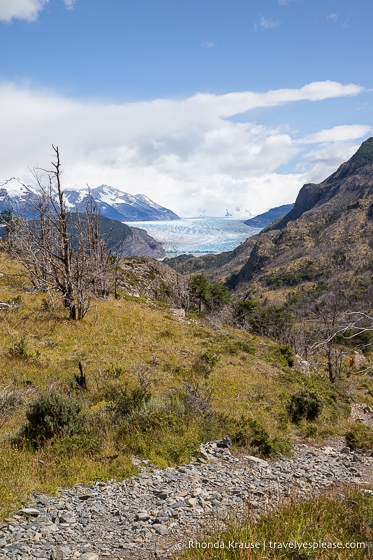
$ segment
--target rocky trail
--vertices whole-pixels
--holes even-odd
[[[147,461],[136,460],[141,472],[138,476],[121,482],[109,483],[99,482],[91,486],[79,485],[70,489],[61,489],[56,497],[34,494],[34,502],[0,525],[0,560],[32,560],[36,558],[46,560],[65,560],[78,558],[82,560],[121,559],[136,559],[173,558],[194,539],[214,528],[222,527],[232,511],[237,516],[246,514],[248,499],[253,516],[277,506],[289,496],[309,497],[328,487],[348,483],[362,485],[373,482],[373,457],[351,452],[341,441],[331,441],[329,446],[317,447],[295,445],[293,457],[268,462],[249,455],[233,456],[230,451],[228,439],[201,445],[201,459],[193,463],[176,468],[156,469]]]

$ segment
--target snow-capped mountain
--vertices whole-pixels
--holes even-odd
[[[73,210],[83,210],[90,194],[96,203],[101,215],[119,221],[149,221],[172,220],[180,218],[170,210],[157,204],[146,196],[141,194],[133,195],[126,193],[107,185],[101,185],[88,191],[88,189],[77,190],[73,189],[65,189],[64,192],[67,205]],[[16,213],[21,213],[27,217],[34,218],[35,210],[35,203],[37,199],[37,189],[24,183],[19,179],[14,177],[6,181],[0,183],[0,211],[11,208]]]
[[[14,177],[0,183],[0,211],[8,209],[12,209],[17,214],[21,214],[31,218],[35,212],[35,205],[37,198],[36,190],[32,187],[24,183],[19,179]]]

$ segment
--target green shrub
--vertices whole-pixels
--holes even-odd
[[[355,424],[346,434],[345,439],[348,446],[353,449],[361,449],[365,451],[373,451],[373,428],[364,424]]]
[[[211,367],[215,366],[218,362],[220,358],[219,357],[218,355],[208,350],[207,351],[202,354],[201,353],[200,360],[201,360],[206,363]]]
[[[151,392],[145,387],[140,387],[142,386],[131,388],[126,382],[124,385],[114,384],[107,387],[104,392],[104,399],[112,403],[113,410],[118,418],[122,418],[137,410],[142,409],[151,398]]]
[[[252,312],[255,308],[260,306],[261,305],[259,301],[253,300],[244,300],[238,303],[238,310],[248,313]]]
[[[302,389],[292,396],[288,404],[287,409],[289,415],[292,421],[296,423],[303,419],[310,421],[314,421],[321,414],[323,407],[323,402],[317,391],[310,391],[307,389]]]
[[[254,452],[265,457],[270,456],[277,456],[290,453],[292,447],[290,442],[285,439],[271,436],[264,427],[258,420],[253,419],[242,416],[239,420],[235,421],[232,433],[232,441],[238,445],[244,447],[248,447],[252,448]]]
[[[45,391],[38,396],[27,408],[26,415],[28,422],[21,430],[21,435],[27,439],[32,443],[38,445],[42,445],[45,441],[57,436],[70,436],[81,433],[84,429],[85,425],[85,418],[80,414],[81,408],[79,404],[73,400],[61,394],[54,391]]]
[[[14,357],[20,358],[26,360],[30,357],[30,354],[28,348],[27,342],[27,338],[23,335],[18,341],[14,341],[13,345],[9,350],[10,355]]]
[[[221,437],[223,428],[220,417],[211,410],[208,395],[196,385],[192,386],[185,384],[185,388],[168,398],[160,399],[151,399],[144,408],[135,411],[124,417],[117,431],[116,440],[119,447],[124,447],[130,452],[150,459],[157,464],[165,466],[172,464],[189,461],[196,452],[201,441],[207,441]]]
[[[203,273],[199,273],[192,276],[190,283],[190,289],[191,301],[197,305],[199,313],[201,313],[204,306],[211,310],[211,309],[218,308],[229,302],[230,296],[227,286],[218,283],[210,282]]]
[[[284,358],[286,362],[289,367],[293,367],[295,360],[295,355],[293,350],[290,346],[285,344],[286,345],[280,345],[278,349],[280,355]]]
[[[192,368],[192,372],[198,376],[198,377],[202,377],[206,380],[208,378],[212,370],[212,369],[208,364],[204,363],[198,360],[193,364]]]
[[[253,332],[261,336],[272,338],[281,343],[286,339],[291,329],[294,322],[294,318],[291,312],[284,307],[279,307],[275,305],[269,305],[266,307],[256,307],[249,315],[247,320]]]
[[[192,366],[192,372],[200,377],[207,379],[212,371],[214,367],[220,359],[218,355],[208,350],[206,352],[202,353]]]

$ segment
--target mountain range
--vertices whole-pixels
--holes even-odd
[[[146,196],[141,194],[133,195],[126,193],[107,185],[102,185],[90,190],[86,189],[77,190],[71,189],[64,190],[66,204],[72,210],[83,211],[91,195],[96,204],[100,214],[105,217],[123,222],[128,221],[147,221],[176,220],[180,218],[170,210],[157,204]],[[16,213],[30,219],[34,217],[33,206],[37,200],[38,192],[37,188],[28,185],[14,177],[0,183],[0,210],[11,209]]]
[[[373,138],[368,138],[350,160],[344,163],[329,177],[319,184],[307,184],[302,187],[290,212],[278,218],[258,234],[249,238],[233,251],[199,258],[182,256],[177,259],[169,259],[168,264],[185,273],[203,272],[212,279],[224,282],[241,297],[262,297],[271,301],[285,301],[292,293],[295,298],[300,291],[317,290],[321,293],[337,281],[356,291],[355,297],[359,298],[372,292],[373,250]]]
[[[156,204],[144,195],[130,195],[108,186],[103,185],[94,189],[90,193],[97,205],[100,216],[100,228],[103,233],[108,236],[108,245],[110,250],[118,253],[122,257],[133,256],[150,257],[161,260],[166,254],[162,244],[149,235],[144,229],[128,226],[122,221],[153,220],[162,220],[179,219],[173,212]],[[12,178],[0,184],[0,211],[11,209],[16,214],[21,215],[25,218],[32,221],[37,215],[37,207],[38,193],[37,189],[25,184],[18,179]],[[67,205],[72,211],[73,219],[76,211],[83,213],[89,199],[89,193],[88,189],[80,191],[70,190],[63,191]],[[0,227],[0,237],[5,237],[5,229]]]

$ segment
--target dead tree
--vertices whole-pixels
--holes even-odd
[[[346,354],[346,346],[343,340],[337,335],[346,327],[346,309],[348,306],[348,299],[345,290],[339,285],[334,285],[332,291],[319,297],[318,300],[313,303],[311,315],[313,319],[315,335],[317,341],[312,344],[310,350],[321,350],[326,357],[329,380],[332,384],[336,382],[341,373],[343,359]]]
[[[45,174],[40,176],[40,169],[34,174],[39,188],[33,205],[37,220],[28,221],[19,217],[14,218],[10,226],[8,240],[9,251],[25,266],[34,287],[41,290],[50,289],[57,291],[61,296],[65,307],[69,310],[69,318],[74,319],[82,319],[89,309],[90,301],[93,296],[104,297],[108,295],[108,279],[110,264],[107,248],[107,237],[100,234],[100,216],[92,198],[88,195],[88,203],[82,212],[71,213],[67,206],[61,183],[61,161],[58,147],[52,146],[56,157],[51,171],[42,170]]]

